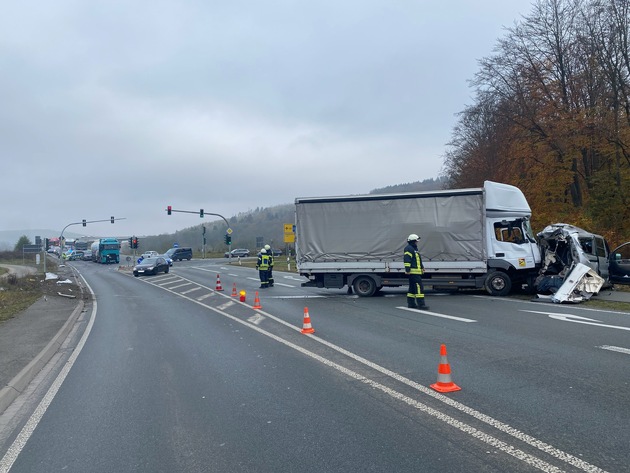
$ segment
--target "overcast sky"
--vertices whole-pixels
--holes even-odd
[[[468,83],[478,68],[477,60],[489,56],[505,29],[530,12],[531,2],[510,0],[453,0],[442,2],[419,0],[218,1],[214,0],[26,0],[2,3],[0,18],[0,149],[2,164],[0,230],[61,229],[71,222],[125,217],[116,223],[94,223],[84,230],[91,235],[149,235],[167,233],[202,223],[199,217],[191,214],[166,215],[166,207],[217,213],[228,217],[261,207],[293,203],[296,197],[369,193],[371,189],[438,177],[456,116],[473,98]],[[67,230],[83,233],[81,226]]]

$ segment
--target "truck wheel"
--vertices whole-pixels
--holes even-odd
[[[369,297],[375,294],[377,290],[376,282],[371,277],[367,276],[358,276],[353,282],[353,289],[356,294],[361,297]]]
[[[493,271],[488,274],[486,279],[485,286],[486,290],[490,295],[495,296],[504,296],[508,295],[510,291],[512,286],[510,277],[505,273],[501,271]]]

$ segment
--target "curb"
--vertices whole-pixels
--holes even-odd
[[[2,414],[11,404],[25,389],[33,379],[50,360],[59,349],[71,330],[74,324],[83,310],[85,304],[81,299],[70,316],[63,326],[41,352],[8,383],[0,391],[0,414]]]

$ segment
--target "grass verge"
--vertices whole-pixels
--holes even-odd
[[[0,322],[10,319],[27,308],[39,299],[43,294],[42,275],[33,275],[22,278],[12,278],[9,276],[0,286]]]

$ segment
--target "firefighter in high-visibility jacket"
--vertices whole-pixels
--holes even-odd
[[[404,263],[405,273],[408,277],[409,281],[409,287],[407,295],[407,302],[409,308],[428,310],[430,308],[425,304],[424,295],[424,291],[422,279],[423,269],[424,269],[419,251],[417,247],[417,241],[421,238],[415,234],[410,234],[407,241],[408,243],[404,250]]]
[[[264,248],[266,251],[269,258],[268,278],[268,283],[269,287],[273,287],[274,283],[273,272],[274,260],[273,251],[270,245],[265,245]]]
[[[269,287],[268,275],[269,263],[269,256],[267,255],[267,251],[263,248],[260,252],[258,256],[256,267],[259,271],[259,276],[261,284],[260,289]]]

